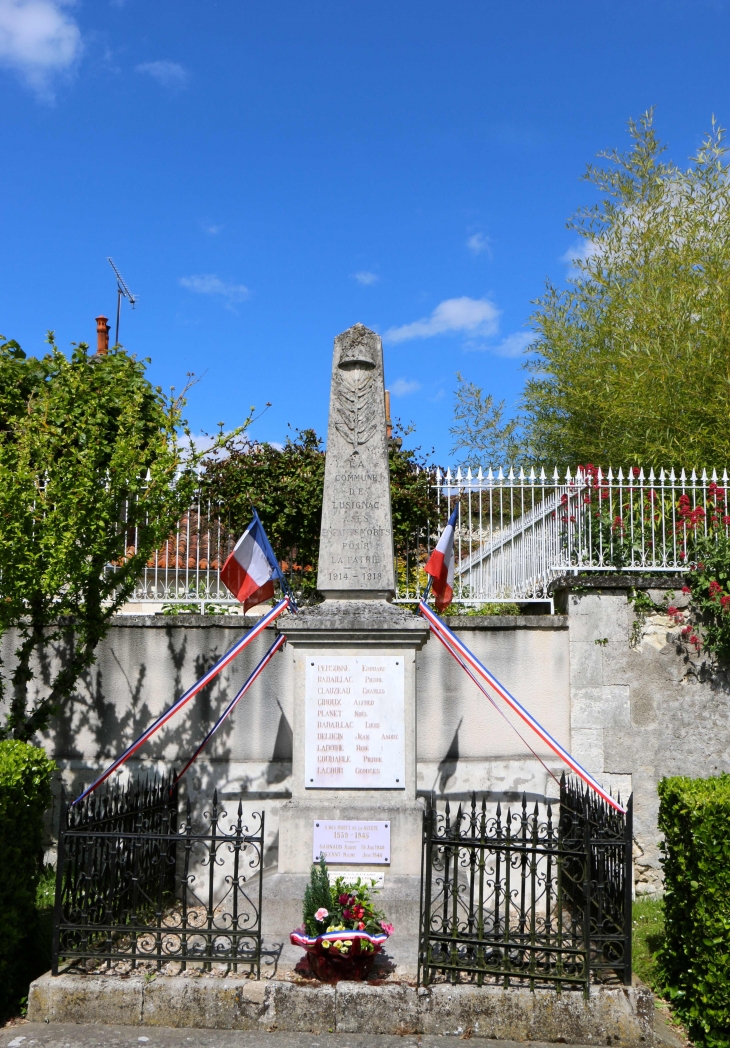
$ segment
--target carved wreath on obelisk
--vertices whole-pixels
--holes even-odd
[[[358,446],[365,445],[377,430],[376,391],[373,373],[351,371],[345,375],[341,374],[337,376],[335,393],[336,413],[335,427],[342,437],[356,450]]]

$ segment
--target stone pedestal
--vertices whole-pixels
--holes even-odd
[[[428,636],[428,627],[413,615],[380,600],[330,601],[285,620],[280,627],[287,637],[294,670],[292,798],[280,810],[278,875],[266,884],[267,911],[276,911],[279,924],[285,912],[296,928],[301,919],[301,901],[313,859],[313,827],[317,819],[389,823],[391,851],[388,864],[349,863],[329,866],[334,874],[340,868],[384,875],[384,884],[377,901],[397,929],[388,946],[388,953],[401,971],[413,974],[417,962],[423,801],[416,798],[416,652]],[[403,665],[404,780],[400,788],[313,788],[306,773],[306,702],[306,662],[322,656],[388,656]],[[293,959],[286,950],[282,960]]]
[[[313,825],[315,820],[364,820],[390,823],[391,861],[376,868],[395,876],[419,876],[423,803],[416,800],[416,652],[428,635],[428,626],[411,614],[380,600],[331,601],[287,619],[281,628],[287,637],[294,669],[292,799],[283,805],[280,815],[279,873],[308,873],[313,859]],[[404,670],[403,710],[404,730],[403,747],[405,778],[400,788],[348,788],[311,786],[306,773],[306,708],[305,687],[307,658],[320,655],[367,657],[386,655],[402,661]],[[368,864],[357,865],[365,871]]]

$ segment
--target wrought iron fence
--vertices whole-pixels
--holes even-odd
[[[178,796],[172,777],[93,795],[79,806],[62,805],[59,838],[53,950],[53,974],[63,966],[139,968],[153,965],[158,971],[172,962],[181,971],[191,966],[210,971],[214,964],[236,971],[246,969],[260,976],[262,883],[261,876],[264,835],[264,813],[256,814],[253,833],[243,824],[241,802],[233,819],[219,805],[216,791],[211,808],[195,820],[188,800],[184,819],[178,819]]]
[[[582,989],[587,996],[591,980],[631,983],[632,815],[631,798],[626,817],[563,776],[558,812],[549,804],[529,808],[524,794],[517,811],[489,810],[485,798],[479,807],[473,795],[470,808],[460,809],[452,820],[448,802],[444,813],[431,806],[424,814],[419,982],[427,985],[437,980],[535,988]]]
[[[397,562],[398,600],[419,600],[427,579],[423,569],[433,544],[457,502],[460,510],[456,535],[455,602],[468,604],[489,601],[543,601],[549,599],[549,583],[568,572],[606,572],[677,573],[685,571],[693,537],[729,535],[728,471],[696,472],[634,468],[605,471],[591,465],[549,477],[544,470],[476,471],[436,471],[434,480],[439,511],[438,518],[414,538],[411,546]]]

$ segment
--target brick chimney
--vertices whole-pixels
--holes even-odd
[[[97,330],[97,355],[107,355],[109,347],[109,328],[108,319],[102,315],[96,318]]]
[[[392,434],[393,430],[390,412],[390,394],[389,390],[384,390],[385,404],[385,412],[386,434],[389,442],[392,438]]]

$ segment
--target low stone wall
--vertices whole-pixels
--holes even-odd
[[[625,797],[634,790],[636,891],[653,893],[661,890],[657,785],[663,775],[707,776],[730,770],[730,682],[703,657],[685,656],[665,610],[667,600],[682,605],[681,578],[613,576],[567,578],[555,586],[557,616],[451,617],[455,631],[537,717],[602,783]],[[147,724],[224,653],[252,622],[235,617],[118,615],[66,714],[56,720],[43,742],[61,768],[59,778],[72,796],[129,743]],[[530,798],[558,796],[555,782],[432,635],[417,656],[418,792],[458,804],[475,791],[512,804],[524,789]],[[290,655],[285,649],[274,660],[186,777],[185,790],[196,802],[209,803],[214,787],[227,804],[243,799],[245,809],[266,809],[268,868],[277,862],[278,808],[291,796],[292,694]],[[270,644],[273,633],[268,630],[177,718],[144,748],[140,761],[130,762],[130,774],[181,765]],[[641,622],[629,598],[633,586],[650,593],[656,606]],[[1,655],[9,668],[16,641],[10,633],[3,639]],[[563,768],[549,751],[536,750],[557,776]],[[44,673],[61,656],[46,651]]]
[[[427,1034],[489,1037],[498,1040],[553,1042],[584,1045],[620,1045],[627,1048],[653,1045],[654,1002],[652,993],[644,985],[594,989],[587,1000],[580,992],[510,988],[441,985],[425,988],[402,983],[375,984],[342,981],[334,985],[228,978],[160,977],[149,980],[133,976],[124,978],[69,975],[54,977],[47,974],[30,986],[28,1018],[33,1022],[117,1024],[121,1025],[305,1032],[334,1032],[384,1034]]]
[[[171,702],[211,666],[255,620],[229,616],[165,616],[119,615],[99,648],[96,662],[80,683],[76,698],[41,740],[59,764],[53,819],[57,817],[60,785],[73,797]],[[556,796],[556,784],[433,636],[417,655],[418,750],[418,791],[459,803],[475,791],[508,800],[526,791],[531,797]],[[292,722],[292,689],[290,652],[286,649],[275,658],[184,779],[184,791],[197,803],[208,804],[216,787],[220,799],[231,804],[243,798],[245,810],[266,808],[268,867],[277,861],[278,809],[291,796]],[[570,738],[568,618],[543,615],[451,619],[455,629],[507,686],[528,703],[553,734],[568,746]],[[247,677],[275,636],[268,629],[176,718],[157,734],[127,767],[130,775],[179,767],[195,749],[212,722]],[[64,654],[59,648],[44,651],[44,673],[49,674]],[[11,667],[16,640],[9,634],[2,640],[4,666]],[[537,752],[559,773],[559,765],[543,746]]]

